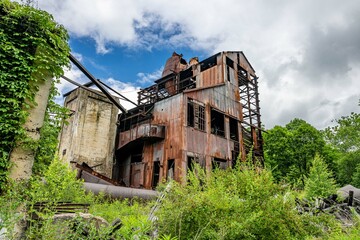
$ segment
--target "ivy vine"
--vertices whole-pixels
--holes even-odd
[[[54,79],[58,79],[63,73],[63,67],[69,66],[69,62],[68,58],[70,50],[68,43],[68,35],[66,29],[62,26],[56,23],[51,15],[46,12],[30,6],[6,0],[0,0],[0,108],[0,191],[3,184],[6,180],[9,167],[9,156],[16,142],[26,138],[26,133],[23,127],[22,127],[28,115],[27,110],[37,104],[34,101],[34,97],[38,89],[37,82],[47,78],[46,73],[50,73]],[[57,119],[49,117],[49,114],[53,109],[59,113],[64,111],[53,103],[48,106],[46,124],[57,127]],[[51,98],[55,95],[57,91],[53,83]]]

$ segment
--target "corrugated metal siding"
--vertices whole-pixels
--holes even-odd
[[[144,175],[144,186],[151,189],[154,161],[160,161],[160,180],[166,177],[168,166],[168,160],[175,160],[175,170],[174,174],[175,180],[179,181],[184,179],[186,173],[188,156],[196,156],[204,159],[206,167],[210,170],[213,158],[217,158],[227,160],[226,165],[230,165],[232,157],[232,151],[238,151],[237,143],[230,139],[229,118],[238,119],[238,137],[240,144],[240,150],[244,155],[244,149],[241,131],[241,126],[240,122],[243,118],[242,108],[240,100],[237,71],[239,66],[237,64],[240,60],[240,66],[246,70],[251,74],[256,74],[242,52],[224,52],[216,56],[216,65],[201,72],[200,65],[192,66],[196,85],[196,89],[189,89],[155,103],[152,115],[151,124],[165,125],[165,139],[162,141],[145,143],[143,151]],[[187,109],[188,97],[205,105],[205,131],[197,130],[193,127],[187,127]],[[224,137],[218,136],[211,133],[211,107],[224,114],[225,133]],[[127,132],[121,138],[122,142],[131,139],[131,136],[126,136]],[[233,67],[227,67],[226,63],[230,63]],[[226,56],[232,60],[226,60]]]

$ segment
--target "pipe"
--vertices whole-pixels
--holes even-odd
[[[116,101],[113,97],[104,87],[87,69],[71,54],[69,54],[69,58],[72,63],[83,72],[85,76],[86,76],[100,89],[113,104],[119,108],[123,113],[127,113],[127,111],[120,103]]]
[[[153,190],[141,189],[125,187],[122,187],[110,185],[105,185],[101,184],[84,182],[84,187],[86,191],[90,191],[94,193],[96,195],[102,192],[112,197],[113,198],[132,198],[136,197],[149,200],[154,199],[158,197],[158,192]]]

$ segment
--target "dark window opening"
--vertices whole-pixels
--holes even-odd
[[[239,86],[247,85],[248,81],[248,74],[246,70],[239,66],[238,67],[239,69],[238,70]]]
[[[187,63],[185,59],[181,58],[180,61],[181,64],[186,65],[187,65]]]
[[[158,185],[160,177],[160,161],[154,161],[153,170],[153,176],[152,187],[154,188]]]
[[[167,180],[174,179],[175,171],[175,160],[173,159],[169,159],[167,163]]]
[[[193,72],[191,68],[188,69],[180,72],[179,90],[180,91],[184,91],[182,90],[194,88],[196,87],[196,82],[194,78],[193,77]]]
[[[234,76],[234,63],[235,65],[234,61],[227,57],[226,58],[226,66],[227,78],[230,83],[231,79],[231,76]]]
[[[227,167],[227,163],[226,159],[217,158],[213,158],[212,163],[212,168],[213,170],[218,168],[219,169],[226,169]]]
[[[215,55],[202,61],[200,64],[201,68],[201,72],[202,72],[216,65],[217,63],[217,58],[218,54],[216,55]]]
[[[179,75],[180,73],[180,80],[183,80],[189,78],[193,76],[193,72],[191,68],[189,68],[185,70],[180,72]]]
[[[227,68],[227,79],[230,83],[230,69],[228,65]]]
[[[225,137],[225,126],[224,121],[225,117],[224,114],[221,113],[213,109],[211,109],[211,133],[220,136]]]
[[[226,65],[234,69],[234,61],[227,57],[226,58]]]
[[[193,103],[189,101],[188,103],[187,120],[187,125],[191,127],[194,127],[194,108]]]
[[[188,99],[187,119],[187,125],[196,129],[203,131],[205,131],[205,106],[203,106],[191,99]]]
[[[238,122],[237,120],[233,118],[229,118],[230,130],[230,139],[236,141],[240,140],[239,139],[238,128]]]
[[[135,163],[142,162],[142,154],[141,153],[139,154],[132,154],[131,157],[131,163]]]

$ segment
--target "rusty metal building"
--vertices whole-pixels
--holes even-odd
[[[154,85],[141,90],[138,94],[138,106],[128,111],[119,115],[116,145],[116,158],[113,168],[113,178],[126,186],[138,188],[153,188],[164,179],[172,178],[178,181],[184,181],[188,170],[192,168],[194,161],[209,170],[215,167],[226,168],[236,165],[238,160],[245,160],[250,153],[253,157],[263,162],[262,137],[257,77],[253,68],[241,50],[218,53],[200,62],[195,58],[191,59],[188,64],[179,54],[174,53],[167,61],[161,78],[155,81]]]

